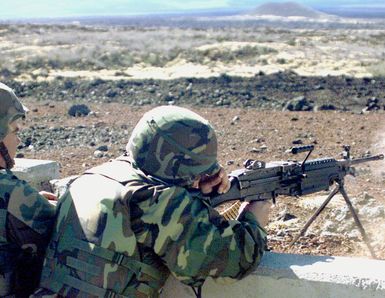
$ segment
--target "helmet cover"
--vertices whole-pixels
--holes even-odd
[[[213,128],[208,121],[197,114],[185,108],[174,106],[161,106],[146,112],[134,129],[126,148],[127,152],[130,156],[135,166],[141,170],[146,174],[153,176],[165,182],[183,186],[191,184],[198,175],[211,175],[217,173],[221,167],[217,161],[217,140],[215,132]]]
[[[26,112],[27,112],[27,108],[21,103],[11,88],[4,84],[0,82],[0,141],[3,140],[8,133],[9,128],[9,124],[21,117],[24,117]]]

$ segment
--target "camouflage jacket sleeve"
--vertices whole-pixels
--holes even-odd
[[[7,222],[7,233],[11,243],[15,243],[21,248],[30,246],[31,245],[39,251],[41,247],[44,251],[45,246],[49,240],[50,235],[55,215],[55,207],[51,204],[33,188],[26,182],[11,175],[7,175],[6,179],[2,179],[1,184],[2,189],[1,192],[8,200],[8,204],[7,209],[8,213]]]
[[[27,297],[34,289],[38,285],[45,249],[50,237],[52,225],[54,221],[55,209],[51,204],[26,182],[8,173],[6,174],[0,173],[0,200],[3,208],[7,209],[6,223],[5,227],[6,241],[12,249],[12,253],[16,255],[15,261],[7,260],[12,268],[12,291],[15,297]]]
[[[231,281],[240,279],[250,272],[258,265],[266,246],[266,232],[259,225],[252,213],[246,212],[240,220],[226,220],[206,202],[199,198],[193,198],[186,189],[179,187],[172,187],[164,190],[156,196],[155,203],[143,208],[142,223],[157,226],[157,234],[152,244],[156,254],[160,256],[171,272],[181,281],[189,285],[198,286],[209,276],[222,281]]]

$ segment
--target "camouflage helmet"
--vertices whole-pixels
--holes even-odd
[[[217,173],[220,167],[217,161],[217,140],[215,132],[209,122],[197,114],[187,109],[174,106],[161,106],[146,112],[134,129],[126,148],[127,152],[130,156],[135,166],[145,173],[168,183],[184,186],[192,183],[197,176],[201,175],[211,175]]]
[[[3,140],[8,133],[9,125],[12,122],[21,117],[24,117],[27,110],[25,106],[23,106],[11,88],[4,84],[0,82],[0,141]]]

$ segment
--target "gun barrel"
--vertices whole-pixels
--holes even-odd
[[[222,194],[210,194],[206,196],[214,207],[231,200],[261,201],[266,200],[273,199],[278,195],[285,195],[308,194],[327,189],[330,185],[330,181],[335,181],[343,178],[346,174],[350,174],[350,167],[365,162],[380,160],[384,160],[384,153],[376,155],[353,159],[349,159],[337,160],[330,158],[317,159],[306,162],[304,167],[306,175],[302,175],[302,171],[297,170],[302,166],[298,163],[288,165],[286,162],[270,163],[266,164],[267,167],[250,170],[248,169],[239,171],[230,177],[231,186],[229,192]],[[255,175],[245,175],[250,172]],[[336,162],[341,168],[336,166]]]
[[[361,158],[353,159],[348,161],[351,166],[362,163],[371,161],[382,160],[384,159],[384,154],[377,154],[379,155],[375,155]]]

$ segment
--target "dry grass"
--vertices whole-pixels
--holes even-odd
[[[91,70],[114,69],[119,72],[125,69],[140,65],[147,67],[163,67],[174,64],[182,59],[200,65],[208,65],[213,68],[222,65],[260,67],[268,65],[280,69],[300,70],[306,73],[316,75],[317,68],[327,71],[329,69],[331,74],[340,74],[354,75],[361,74],[384,75],[384,54],[383,44],[385,34],[384,30],[324,30],[302,29],[284,30],[265,27],[255,28],[186,28],[116,27],[110,26],[98,27],[70,25],[1,25],[0,48],[2,54],[0,58],[0,70],[5,70],[15,75],[40,69],[71,70]],[[238,43],[242,45],[234,48],[223,46],[229,43]],[[205,46],[213,46],[205,50],[199,50]],[[317,65],[307,70],[308,65]]]

